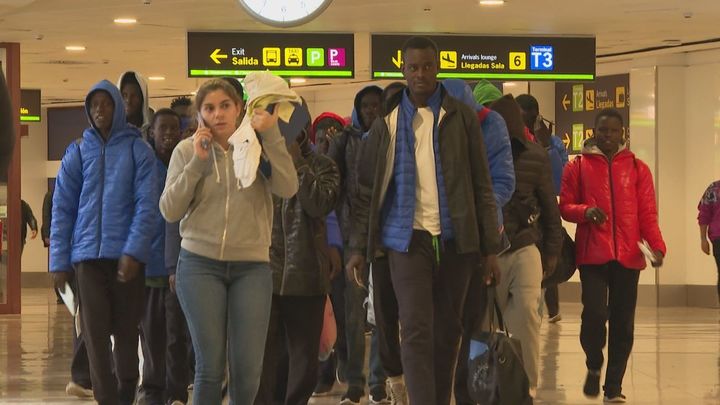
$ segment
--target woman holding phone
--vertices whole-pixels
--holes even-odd
[[[249,187],[238,187],[229,137],[237,130],[242,101],[229,83],[219,78],[204,83],[198,90],[195,103],[199,112],[197,131],[178,145],[171,158],[166,185],[160,203],[161,212],[168,222],[180,221],[182,247],[177,265],[176,284],[177,294],[188,323],[196,356],[196,370],[192,403],[216,405],[221,403],[221,392],[227,358],[230,366],[229,392],[231,404],[249,404],[254,401],[261,376],[264,347],[270,313],[273,284],[269,267],[269,252],[273,211],[272,193],[284,199],[292,197],[298,189],[298,181],[293,162],[277,124],[278,116],[259,109],[250,117],[252,128],[260,135],[263,150],[272,167],[271,178],[259,175]]]

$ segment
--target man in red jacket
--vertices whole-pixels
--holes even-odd
[[[662,266],[666,248],[659,227],[653,180],[648,166],[627,149],[626,137],[623,131],[623,119],[616,109],[603,109],[595,119],[595,137],[585,142],[581,156],[569,163],[564,171],[560,196],[560,208],[563,219],[578,224],[576,235],[576,261],[580,269],[583,308],[580,340],[586,355],[587,375],[584,387],[585,396],[596,397],[600,394],[599,380],[604,359],[602,351],[606,343],[606,321],[610,324],[608,360],[604,389],[606,403],[625,403],[625,397],[622,393],[622,381],[633,343],[634,319],[637,297],[639,271],[646,267],[646,260],[637,242],[647,241],[654,254],[651,260],[654,267]]]

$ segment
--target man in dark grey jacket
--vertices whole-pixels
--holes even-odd
[[[331,269],[325,227],[325,218],[336,206],[340,189],[340,174],[336,165],[331,159],[313,151],[309,143],[308,128],[297,138],[297,144],[288,148],[297,169],[299,188],[297,194],[290,198],[274,197],[274,208],[270,262],[273,279],[273,291],[270,320],[265,348],[262,377],[255,405],[274,405],[275,390],[281,390],[285,384],[286,392],[284,401],[286,405],[307,403],[316,385],[319,365],[318,355],[326,298],[330,290]],[[287,352],[289,359],[287,381],[276,381],[280,357],[282,352]]]
[[[389,112],[381,119],[376,120],[364,145],[360,161],[372,169],[358,173],[357,193],[353,201],[353,222],[350,243],[351,255],[346,268],[350,279],[363,279],[367,260],[372,260],[377,246],[387,248],[391,275],[398,303],[401,331],[402,360],[409,401],[414,405],[446,405],[450,403],[453,374],[462,328],[462,311],[471,274],[482,260],[488,282],[496,275],[499,246],[497,216],[485,148],[479,122],[474,111],[446,94],[436,77],[438,72],[438,48],[430,39],[414,36],[403,47],[403,72],[409,88],[391,99]],[[390,381],[391,391],[397,382]]]

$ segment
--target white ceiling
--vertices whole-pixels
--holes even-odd
[[[22,68],[22,86],[26,88],[42,88],[44,103],[83,98],[89,86],[104,77],[114,81],[123,70],[137,70],[146,76],[163,75],[167,80],[150,84],[150,96],[165,96],[187,93],[197,87],[198,81],[186,77],[186,32],[190,30],[211,30],[278,31],[251,19],[234,0],[0,0],[0,42],[21,42]],[[599,55],[636,50],[663,45],[663,41],[670,39],[690,42],[719,37],[720,0],[521,0],[509,0],[505,6],[495,8],[479,7],[476,0],[334,0],[325,13],[309,24],[291,29],[295,31],[459,33],[502,35],[596,35]],[[118,17],[135,17],[140,22],[135,26],[116,26],[112,20]],[[72,54],[63,48],[71,43],[87,46],[86,52]],[[356,80],[369,78],[368,73],[357,72]],[[692,13],[692,18],[685,18],[684,13]]]

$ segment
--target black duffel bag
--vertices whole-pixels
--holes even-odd
[[[488,346],[488,351],[474,358],[469,359],[468,379],[467,383],[470,397],[476,403],[486,405],[517,405],[532,404],[532,400],[529,394],[529,381],[523,366],[521,344],[519,340],[510,337],[495,298],[494,288],[489,288],[488,293],[488,305],[490,316],[490,331],[481,333],[477,338]],[[495,314],[497,314],[499,324],[505,332],[497,332],[495,325]]]

